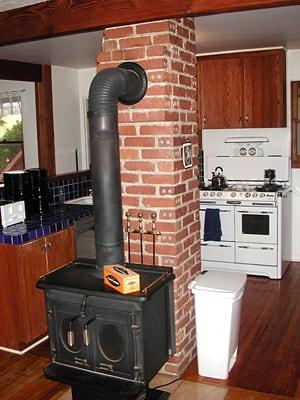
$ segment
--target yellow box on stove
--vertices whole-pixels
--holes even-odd
[[[126,294],[138,291],[140,290],[140,278],[139,274],[135,272],[130,269],[118,264],[108,265],[104,266],[104,284],[112,288],[121,293]]]

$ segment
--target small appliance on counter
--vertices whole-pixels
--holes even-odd
[[[30,182],[32,194],[32,209],[33,213],[43,213],[49,211],[49,196],[48,181],[47,170],[39,168],[32,168],[24,170],[29,173],[30,177]]]
[[[25,206],[24,201],[19,201],[15,202],[7,200],[0,200],[0,214],[1,218],[0,222],[3,228],[5,228],[8,226],[18,223],[23,222],[25,219]]]
[[[49,196],[47,172],[45,169],[36,168],[4,172],[4,195],[5,199],[15,202],[24,201],[25,205],[26,215],[28,217],[36,213],[42,213],[48,211],[49,207]]]
[[[29,173],[24,170],[17,170],[13,171],[3,172],[4,182],[4,196],[5,200],[10,200],[14,202],[24,201],[25,205],[26,215],[27,217],[32,214],[32,193],[31,186],[30,177]]]

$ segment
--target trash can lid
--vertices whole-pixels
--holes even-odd
[[[242,273],[231,272],[225,271],[219,271],[209,270],[203,274],[200,274],[189,284],[189,288],[196,292],[199,290],[210,292],[220,293],[225,294],[225,293],[230,294],[234,297],[243,290],[246,283],[247,275]]]

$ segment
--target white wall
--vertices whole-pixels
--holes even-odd
[[[96,68],[81,69],[81,70],[56,66],[52,66],[53,113],[54,119],[55,152],[56,164],[56,173],[59,174],[76,171],[75,156],[75,151],[77,148],[78,156],[78,164],[79,170],[88,169],[86,144],[87,146],[85,119],[84,100],[88,95],[89,84],[96,73]]]
[[[39,166],[38,155],[37,132],[36,113],[35,90],[35,84],[31,82],[14,81],[0,80],[0,92],[11,91],[17,90],[15,91],[25,90],[24,95],[23,93],[24,99],[23,128],[24,152],[24,156],[25,168],[31,168]]]
[[[92,80],[96,74],[96,67],[92,68],[84,69],[79,70],[79,85],[80,107],[80,118],[81,116],[80,125],[81,130],[82,150],[83,148],[82,155],[82,163],[83,169],[89,169],[89,146],[88,127],[86,115],[86,103],[88,96],[89,88]]]
[[[291,218],[292,222],[290,230],[286,233],[285,240],[290,241],[291,243],[291,261],[300,261],[300,192],[300,169],[292,169],[292,190],[291,211],[292,215]],[[292,81],[300,80],[300,50],[291,50],[287,52],[287,124],[290,128],[291,124],[290,101],[291,100],[290,83]]]
[[[76,149],[81,150],[80,127],[79,87],[79,71],[75,69],[55,66],[52,66],[53,115],[54,123],[55,154],[56,168],[56,173],[58,174],[70,172],[76,171],[75,152]],[[80,164],[78,169],[82,169]]]

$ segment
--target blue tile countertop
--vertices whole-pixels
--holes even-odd
[[[72,204],[70,205],[64,204],[60,206],[51,206],[49,212],[42,215],[36,214],[25,220],[25,222],[12,225],[5,228],[0,227],[0,244],[22,244],[28,241],[40,238],[41,237],[61,230],[73,225],[76,220],[92,215],[92,206],[86,205],[76,205]]]

